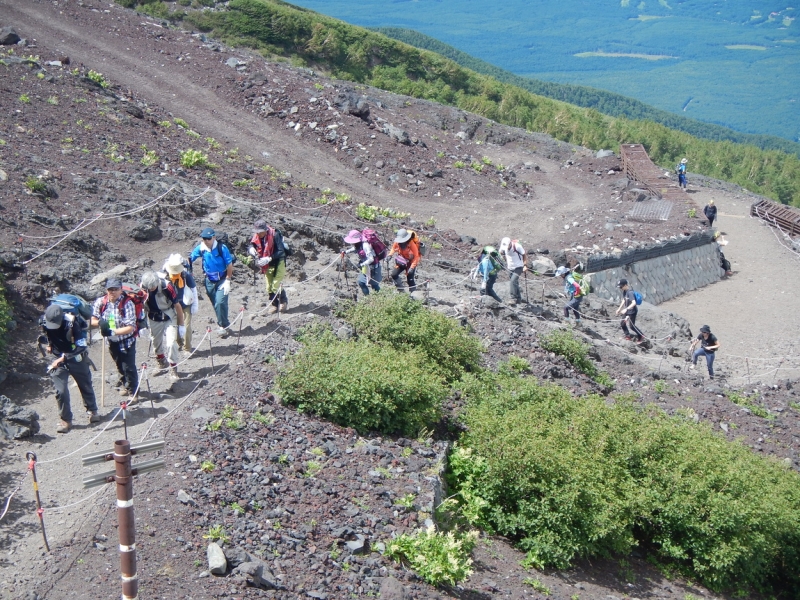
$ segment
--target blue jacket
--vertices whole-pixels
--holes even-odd
[[[211,250],[208,249],[205,244],[201,242],[192,252],[189,259],[189,263],[194,263],[198,258],[202,256],[203,270],[208,277],[210,273],[212,281],[214,276],[218,275],[220,280],[225,279],[226,275],[227,265],[231,264],[233,260],[227,248],[221,245],[215,240]]]
[[[484,255],[478,266],[478,271],[483,277],[483,281],[488,281],[490,276],[495,276],[500,269],[499,263],[489,255]]]

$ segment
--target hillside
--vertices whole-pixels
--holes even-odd
[[[776,241],[771,230],[745,217],[755,195],[725,183],[691,176],[687,203],[697,209],[714,198],[731,241],[737,275],[679,299],[688,310],[642,305],[640,322],[651,339],[639,346],[621,340],[614,304],[590,297],[584,325],[561,322],[562,283],[534,271],[524,279],[527,302],[515,307],[489,304],[468,275],[479,247],[508,235],[519,238],[535,259],[563,262],[580,248],[633,248],[704,227],[684,211],[667,223],[636,223],[623,218],[631,204],[618,158],[504,125],[463,110],[325,76],[315,69],[265,57],[192,30],[107,4],[26,4],[0,0],[1,25],[12,24],[29,45],[4,49],[0,105],[14,107],[0,116],[0,263],[14,308],[11,362],[0,385],[4,396],[41,414],[39,434],[2,445],[0,483],[8,511],[1,521],[0,598],[119,598],[119,576],[114,495],[111,487],[83,490],[80,479],[110,466],[81,467],[80,455],[102,451],[126,434],[133,442],[165,438],[164,468],[134,480],[140,596],[175,598],[471,598],[642,598],[733,597],[649,564],[641,548],[608,557],[603,550],[575,556],[569,568],[555,569],[532,563],[516,537],[482,533],[473,554],[473,574],[456,586],[427,584],[412,568],[384,552],[396,537],[425,527],[441,497],[445,454],[462,434],[465,399],[454,392],[442,402],[440,420],[410,433],[357,430],[286,403],[276,383],[318,330],[328,327],[342,346],[364,344],[367,332],[348,318],[357,270],[339,255],[347,230],[372,226],[389,242],[399,227],[413,227],[429,244],[411,311],[424,305],[482,349],[479,367],[487,373],[527,364],[519,381],[552,384],[562,403],[609,409],[616,403],[663,411],[665,423],[714,447],[733,447],[737,461],[790,482],[800,464],[796,378],[797,282],[783,278],[797,260]],[[135,281],[173,252],[187,253],[207,225],[227,234],[239,258],[230,294],[231,336],[216,336],[212,309],[204,296],[194,322],[196,352],[182,354],[178,382],[156,370],[144,337],[137,342],[137,362],[149,364],[144,400],[128,409],[126,427],[117,420],[120,400],[108,357],[102,422],[88,426],[77,393],[73,393],[74,430],[58,437],[53,389],[34,346],[38,317],[52,292],[65,289],[95,298],[109,269],[123,268],[125,280]],[[268,315],[263,285],[242,262],[256,218],[280,227],[297,251],[288,263],[288,312]],[[715,382],[687,368],[685,345],[707,316],[726,345]],[[335,356],[329,365],[344,368],[331,391],[405,371],[407,354],[371,347],[369,377],[348,377],[349,356]],[[603,377],[588,375],[546,343],[552,332],[576,336]],[[45,552],[24,455],[30,450],[38,455],[37,471],[51,553]],[[231,569],[211,577],[206,551],[212,538],[221,542]],[[791,515],[794,507],[764,506],[753,518]],[[88,352],[102,371],[102,349],[97,338]],[[309,368],[297,389],[324,379]],[[505,298],[509,282],[503,274],[496,288]],[[786,327],[772,332],[776,312]],[[748,369],[758,359],[771,371]],[[733,354],[750,354],[746,365]]]

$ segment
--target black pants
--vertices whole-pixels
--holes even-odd
[[[621,323],[621,327],[626,336],[629,336],[631,333],[628,328],[627,324],[629,323],[634,334],[642,338],[645,336],[642,332],[635,324],[637,313],[633,312],[632,314],[626,314]]]
[[[413,293],[416,289],[415,272],[409,269],[408,265],[400,266],[396,265],[393,269],[390,275],[398,291],[403,291],[403,284],[400,278],[400,274],[405,271],[406,273],[406,278],[409,288],[409,292]]]
[[[709,228],[713,226],[713,221],[714,221],[716,217],[714,216],[710,216],[712,217],[707,217],[708,221]]]
[[[109,341],[109,349],[111,356],[115,363],[123,381],[123,385],[132,395],[137,389],[139,384],[136,357],[136,342],[134,341],[129,348],[123,349],[120,342]]]
[[[50,376],[56,388],[56,397],[60,418],[67,423],[71,422],[73,417],[70,404],[69,381],[70,374],[75,381],[81,394],[84,406],[88,412],[97,412],[97,406],[96,399],[92,384],[92,377],[88,360],[88,354],[84,354],[79,361],[69,359],[52,372]]]

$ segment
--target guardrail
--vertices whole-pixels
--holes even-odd
[[[762,219],[772,226],[776,226],[789,236],[794,237],[800,234],[800,209],[791,207],[768,200],[762,200],[751,204],[750,215]]]

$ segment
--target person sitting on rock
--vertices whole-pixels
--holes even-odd
[[[139,383],[136,356],[136,308],[133,300],[123,293],[121,280],[111,277],[106,282],[106,294],[98,298],[93,305],[93,312],[91,320],[91,326],[100,328],[102,336],[108,338],[109,351],[115,363],[120,376],[118,384],[120,396],[131,396],[131,401],[135,401],[138,394]]]
[[[622,300],[620,305],[615,314],[620,315],[624,315],[621,325],[626,340],[632,340],[631,332],[628,327],[629,327],[637,337],[636,342],[639,343],[643,342],[645,338],[642,332],[635,324],[636,318],[638,311],[635,293],[629,286],[627,279],[620,279],[616,285],[622,292]]]
[[[512,303],[519,303],[523,302],[519,284],[520,276],[527,271],[526,260],[526,253],[524,247],[516,240],[512,240],[508,237],[504,237],[501,241],[499,252],[501,255],[505,256],[510,277],[509,290]]]
[[[498,274],[503,267],[499,260],[499,252],[492,246],[485,246],[482,250],[478,258],[478,263],[477,272],[481,279],[481,287],[480,296],[489,295],[500,304],[502,300],[493,289],[495,283],[497,279]]]
[[[400,278],[400,274],[405,272],[407,281],[409,288],[409,293],[413,293],[416,289],[415,273],[418,265],[421,259],[419,249],[417,236],[415,232],[407,229],[398,230],[391,250],[387,257],[395,256],[395,265],[390,275],[398,291],[403,292],[404,290],[403,284]]]
[[[68,380],[71,374],[80,391],[85,408],[89,415],[89,424],[100,421],[92,380],[87,350],[87,324],[80,316],[64,312],[60,306],[54,304],[48,307],[40,320],[46,339],[48,352],[58,357],[49,365],[48,372],[56,388],[56,399],[61,420],[56,430],[57,433],[66,433],[70,430],[73,416],[71,410]]]
[[[580,305],[584,297],[580,286],[575,280],[571,273],[569,268],[565,266],[561,266],[556,271],[554,276],[561,276],[564,281],[564,290],[568,300],[564,307],[564,318],[570,319],[570,309],[574,314],[576,324],[580,324],[581,320],[581,314],[579,311]]]
[[[248,251],[255,261],[256,266],[265,277],[266,288],[269,300],[268,314],[273,314],[279,311],[284,313],[288,308],[288,298],[282,283],[286,273],[286,254],[282,235],[280,231],[268,226],[265,220],[257,220],[253,226],[254,233]]]
[[[692,352],[692,364],[689,369],[695,369],[699,356],[705,356],[708,370],[709,378],[713,380],[714,376],[713,365],[716,351],[721,347],[718,339],[712,334],[709,325],[703,325],[697,338],[693,340],[690,346],[690,352]],[[698,344],[701,347],[697,348]]]
[[[180,254],[171,254],[165,262],[163,269],[173,286],[176,292],[184,314],[185,335],[178,338],[178,347],[187,352],[192,352],[192,329],[191,325],[192,317],[199,309],[199,298],[196,283],[193,276],[188,270],[188,265]]]
[[[183,339],[186,333],[183,308],[173,285],[160,278],[156,272],[148,271],[143,274],[140,286],[148,292],[148,298],[146,302],[146,309],[158,366],[162,369],[169,369],[169,377],[173,380],[178,380],[177,365],[179,361],[178,338]]]
[[[382,273],[381,260],[378,256],[378,249],[374,248],[374,243],[369,241],[359,230],[351,230],[344,238],[344,242],[351,245],[344,253],[357,253],[359,258],[359,265],[360,273],[357,279],[357,282],[362,292],[366,297],[370,292],[369,286],[376,292],[380,292],[380,282],[382,278]]]

